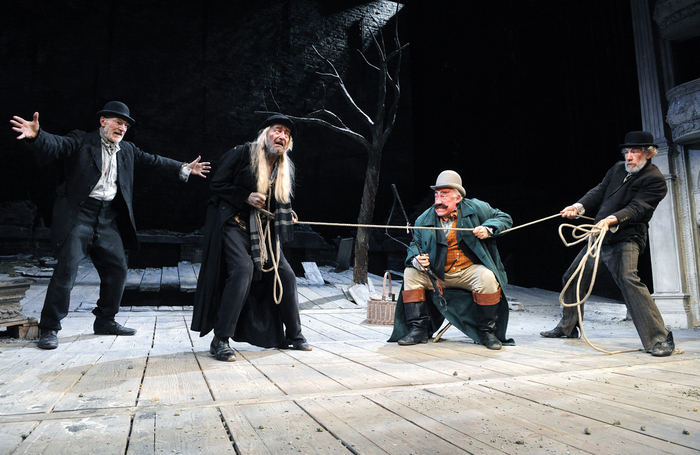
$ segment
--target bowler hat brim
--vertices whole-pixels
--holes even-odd
[[[106,117],[110,117],[112,116],[120,118],[127,121],[132,125],[135,124],[135,120],[129,116],[123,113],[110,110],[102,110],[95,113],[98,117],[102,116]]]
[[[657,147],[658,149],[658,145],[654,143],[648,143],[644,142],[646,143],[631,143],[619,144],[619,148],[641,147]]]

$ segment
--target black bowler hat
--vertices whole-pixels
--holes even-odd
[[[659,147],[654,142],[653,134],[645,131],[633,131],[626,134],[625,139],[625,143],[619,145],[620,148],[639,147],[649,147],[647,146]]]
[[[118,101],[111,101],[106,103],[102,110],[96,113],[97,116],[102,116],[107,117],[111,115],[121,118],[127,121],[132,125],[135,124],[135,120],[130,117],[130,111],[128,107],[123,103]]]
[[[262,131],[266,127],[277,124],[281,124],[289,128],[292,139],[296,134],[296,126],[292,120],[288,117],[282,114],[274,114],[266,119],[263,123],[259,126],[258,131]]]

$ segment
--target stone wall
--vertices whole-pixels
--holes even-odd
[[[368,32],[391,23],[386,41],[391,48],[396,4],[392,2],[319,1],[307,0],[246,2],[214,1],[205,3],[127,0],[117,3],[97,3],[85,0],[55,0],[29,14],[19,5],[5,5],[0,23],[0,118],[9,119],[13,114],[28,118],[39,110],[41,127],[50,133],[65,134],[74,129],[93,130],[98,125],[94,113],[113,98],[127,103],[137,123],[125,137],[146,151],[188,162],[199,155],[216,165],[225,151],[254,137],[258,125],[267,115],[258,111],[281,111],[298,117],[321,107],[335,111],[352,127],[362,130],[361,121],[350,113],[333,80],[318,73],[329,71],[312,47],[334,62],[360,106],[373,113],[377,79],[357,51],[362,49],[371,61],[374,53]],[[359,212],[367,155],[358,144],[333,132],[301,125],[292,156],[299,170],[295,210],[303,220],[353,222]],[[194,177],[186,185],[168,175],[135,173],[135,215],[138,228],[191,232],[203,227],[209,182]],[[29,200],[50,227],[54,189],[62,179],[62,167],[34,161],[9,128],[0,130],[0,151],[7,159],[0,173],[0,201]],[[410,138],[410,89],[405,90],[395,132],[386,147],[386,162],[395,161],[397,166],[383,168],[384,185],[412,179],[412,153]],[[405,86],[411,86],[406,56],[404,76]],[[330,231],[328,239],[340,233]]]

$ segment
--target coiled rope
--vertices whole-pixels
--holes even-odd
[[[590,347],[600,352],[612,355],[621,353],[642,351],[644,349],[635,349],[612,351],[608,351],[594,346],[587,337],[583,328],[582,321],[581,305],[588,299],[592,292],[597,274],[603,240],[607,230],[601,230],[590,224],[575,225],[563,223],[559,227],[559,234],[562,241],[567,247],[575,245],[587,240],[588,244],[586,252],[579,263],[576,269],[565,285],[559,296],[559,302],[564,307],[576,307],[578,318],[578,327],[580,328],[582,336]],[[585,296],[581,299],[581,284],[584,277],[585,270],[585,266],[590,257],[594,260],[594,265],[590,284]],[[571,285],[574,280],[576,280],[576,297],[577,301],[568,303],[564,302],[564,295]],[[571,242],[567,241],[563,233],[563,228],[572,228],[572,236],[575,240]]]
[[[279,239],[275,238],[275,245],[272,244],[272,237],[270,227],[273,223],[274,219],[274,214],[264,209],[257,209],[255,217],[256,223],[258,228],[259,238],[261,266],[262,272],[267,272],[274,271],[273,294],[274,300],[276,304],[280,304],[283,294],[283,290],[281,278],[279,274],[280,246]],[[263,228],[261,214],[268,219]],[[272,265],[266,270],[265,265],[269,259]],[[270,253],[268,257],[268,246]]]

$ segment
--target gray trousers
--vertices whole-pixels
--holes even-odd
[[[640,247],[636,242],[628,241],[602,246],[600,259],[610,271],[615,282],[621,291],[626,305],[645,350],[650,351],[655,343],[665,341],[668,333],[664,325],[663,319],[647,287],[641,281],[638,275],[638,260],[640,253]],[[567,335],[571,334],[574,328],[578,323],[578,316],[576,307],[564,307],[563,316],[557,326]],[[581,297],[585,296],[591,281],[594,264],[594,258],[589,258],[586,263],[583,277],[580,288]],[[564,275],[563,280],[563,287],[567,283],[586,253],[587,247],[584,247]],[[564,296],[564,303],[570,303],[577,301],[576,294],[576,279],[571,284]],[[583,305],[581,305],[581,312],[583,317]]]

